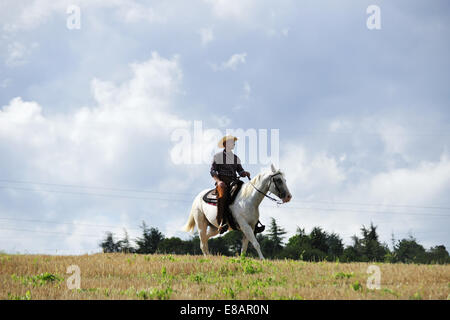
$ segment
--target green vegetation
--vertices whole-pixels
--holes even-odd
[[[371,289],[368,271],[373,262],[341,263],[323,261],[311,262],[289,259],[260,260],[256,258],[241,256],[230,257],[217,255],[208,257],[188,255],[162,255],[157,253],[150,255],[127,253],[100,253],[92,255],[70,256],[10,255],[3,262],[0,269],[0,299],[40,300],[45,299],[136,299],[141,300],[194,299],[254,299],[258,300],[273,299],[442,299],[448,299],[450,270],[448,265],[439,265],[376,263],[381,272],[380,289]],[[75,262],[82,270],[80,289],[69,289],[59,273]],[[69,274],[62,274],[67,279]]]
[[[57,285],[63,281],[63,277],[46,272],[35,276],[18,276],[15,274],[11,274],[11,279],[15,281],[20,281],[22,284],[27,285],[31,285],[34,287],[46,285],[48,283],[56,283]]]
[[[347,279],[353,277],[353,273],[354,272],[350,273],[339,272],[334,275],[335,280],[336,279]]]
[[[32,296],[31,298],[31,292],[28,290],[24,296],[17,296],[13,295],[10,293],[8,293],[8,299],[11,300],[31,300]]]
[[[362,290],[362,285],[358,282],[360,281],[358,281],[354,282],[351,286],[353,289],[353,290],[357,291]]]
[[[392,250],[384,243],[380,243],[377,231],[377,227],[371,224],[369,227],[361,226],[361,237],[353,236],[351,245],[344,247],[343,240],[338,234],[325,231],[319,227],[314,227],[309,234],[303,229],[297,228],[297,233],[284,242],[286,231],[278,225],[275,219],[271,218],[270,225],[266,233],[256,235],[264,256],[270,259],[286,259],[318,262],[322,261],[347,262],[378,262],[399,263],[448,264],[450,260],[449,254],[444,245],[438,245],[427,250],[412,237],[397,241],[393,240]],[[112,232],[107,232],[105,239],[99,244],[104,253],[110,253],[119,252],[145,254],[170,254],[164,258],[173,261],[177,261],[173,254],[180,255],[184,254],[201,255],[199,235],[196,235],[189,240],[183,240],[176,237],[167,238],[156,228],[148,228],[144,221],[141,226],[143,235],[135,240],[136,247],[131,246],[126,230],[123,239],[115,241]],[[229,231],[222,236],[209,239],[208,244],[210,253],[214,255],[233,256],[240,256],[242,244],[242,233],[238,231]],[[261,272],[260,267],[249,263],[244,259],[241,264],[245,274],[252,274]],[[258,257],[255,249],[249,244],[247,253],[249,257]],[[135,257],[128,260],[129,265],[133,263]],[[233,272],[233,270],[221,270],[225,272]],[[199,262],[208,262],[207,258]],[[146,256],[146,260],[150,261],[150,257]]]

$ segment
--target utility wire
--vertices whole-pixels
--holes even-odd
[[[64,235],[74,236],[87,237],[93,237],[97,238],[100,236],[98,235],[79,234],[68,233],[58,232],[47,231],[37,230],[21,229],[0,227],[0,230],[22,231],[27,232],[34,232],[51,234]]]
[[[364,210],[358,210],[342,208],[342,209],[325,208],[307,207],[288,206],[284,206],[283,209],[299,210],[313,210],[317,212],[324,211],[329,211],[350,212],[363,213],[386,214],[399,215],[418,216],[422,216],[445,217],[450,217],[450,215],[441,214],[427,213],[419,213],[397,212],[378,211]],[[277,207],[272,207],[275,208]]]
[[[51,183],[39,182],[28,181],[14,180],[0,179],[0,182],[15,183],[26,184],[45,185],[52,186],[56,186],[72,188],[76,188],[97,189],[105,190],[120,191],[131,192],[146,193],[169,194],[195,195],[192,193],[169,192],[136,189],[131,189],[111,187],[91,186],[80,185],[62,184]]]
[[[175,201],[188,202],[192,202],[192,200],[188,200],[169,198],[157,198],[128,196],[124,195],[116,194],[105,194],[85,192],[64,191],[56,190],[48,190],[28,188],[18,187],[4,186],[0,186],[0,189],[7,189],[20,190],[38,192],[45,192],[56,193],[69,194],[82,195],[99,196],[103,197],[124,198],[132,199],[151,200],[160,200]]]
[[[38,223],[60,224],[70,225],[83,226],[95,227],[108,228],[126,228],[123,226],[119,226],[103,225],[93,224],[79,223],[69,222],[49,221],[45,220],[29,219],[8,218],[1,218],[0,216],[0,220],[15,221],[29,222]],[[143,230],[140,228],[127,228],[125,229],[134,230]]]
[[[0,179],[0,182],[14,183],[25,184],[44,185],[64,187],[69,188],[74,188],[97,189],[103,190],[122,191],[129,192],[148,193],[167,194],[174,195],[172,194],[195,196],[198,194],[194,193],[170,192],[136,189],[129,189],[113,187],[89,186],[82,185],[62,184],[28,181],[18,180]],[[414,208],[423,209],[429,209],[450,210],[450,207],[436,206],[420,206],[416,205],[396,204],[365,203],[345,202],[334,201],[316,200],[294,200],[290,203],[318,203],[344,205],[371,206],[398,207]],[[19,188],[12,186],[0,186],[2,188]],[[139,196],[135,198],[141,199]]]
[[[178,199],[172,198],[165,198],[143,197],[135,197],[122,195],[112,194],[100,194],[96,193],[76,192],[67,191],[51,190],[38,190],[30,188],[15,187],[5,186],[0,186],[0,189],[13,189],[38,192],[39,191],[43,192],[58,193],[68,194],[96,196],[119,198],[139,199],[144,200],[152,200],[173,201],[186,202],[191,203],[191,200]],[[342,211],[364,213],[389,214],[394,214],[416,216],[425,216],[446,217],[450,217],[450,215],[430,213],[416,213],[394,212],[379,211],[367,210],[358,210],[342,208],[343,209],[321,208],[300,207],[294,206],[285,206],[277,208],[290,209],[312,210],[319,211]],[[265,205],[262,207],[271,207]]]

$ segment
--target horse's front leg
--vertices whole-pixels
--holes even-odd
[[[244,234],[242,241],[241,255],[245,254],[247,250],[249,241],[247,237]]]
[[[264,259],[264,257],[261,251],[260,246],[254,234],[252,227],[247,223],[243,221],[239,221],[239,224],[244,235],[247,240],[247,244],[249,240],[250,241],[257,252],[260,259]],[[244,239],[243,241],[243,249],[244,247]]]

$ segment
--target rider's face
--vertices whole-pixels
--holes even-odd
[[[232,139],[230,139],[225,142],[225,147],[227,151],[229,151],[233,149],[234,149],[235,145],[235,141]]]

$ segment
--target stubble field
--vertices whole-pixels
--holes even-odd
[[[0,299],[190,299],[254,299],[258,300],[269,299],[444,299],[450,299],[450,265],[430,265],[365,263],[311,262],[287,260],[259,260],[240,257],[172,255],[99,254],[76,256],[23,255],[0,254]],[[367,273],[369,265],[378,266],[380,273],[380,289],[368,289],[368,279],[375,275]],[[70,286],[76,286],[77,266],[79,270],[80,289],[69,289]],[[74,266],[71,271],[67,273],[69,266]]]

